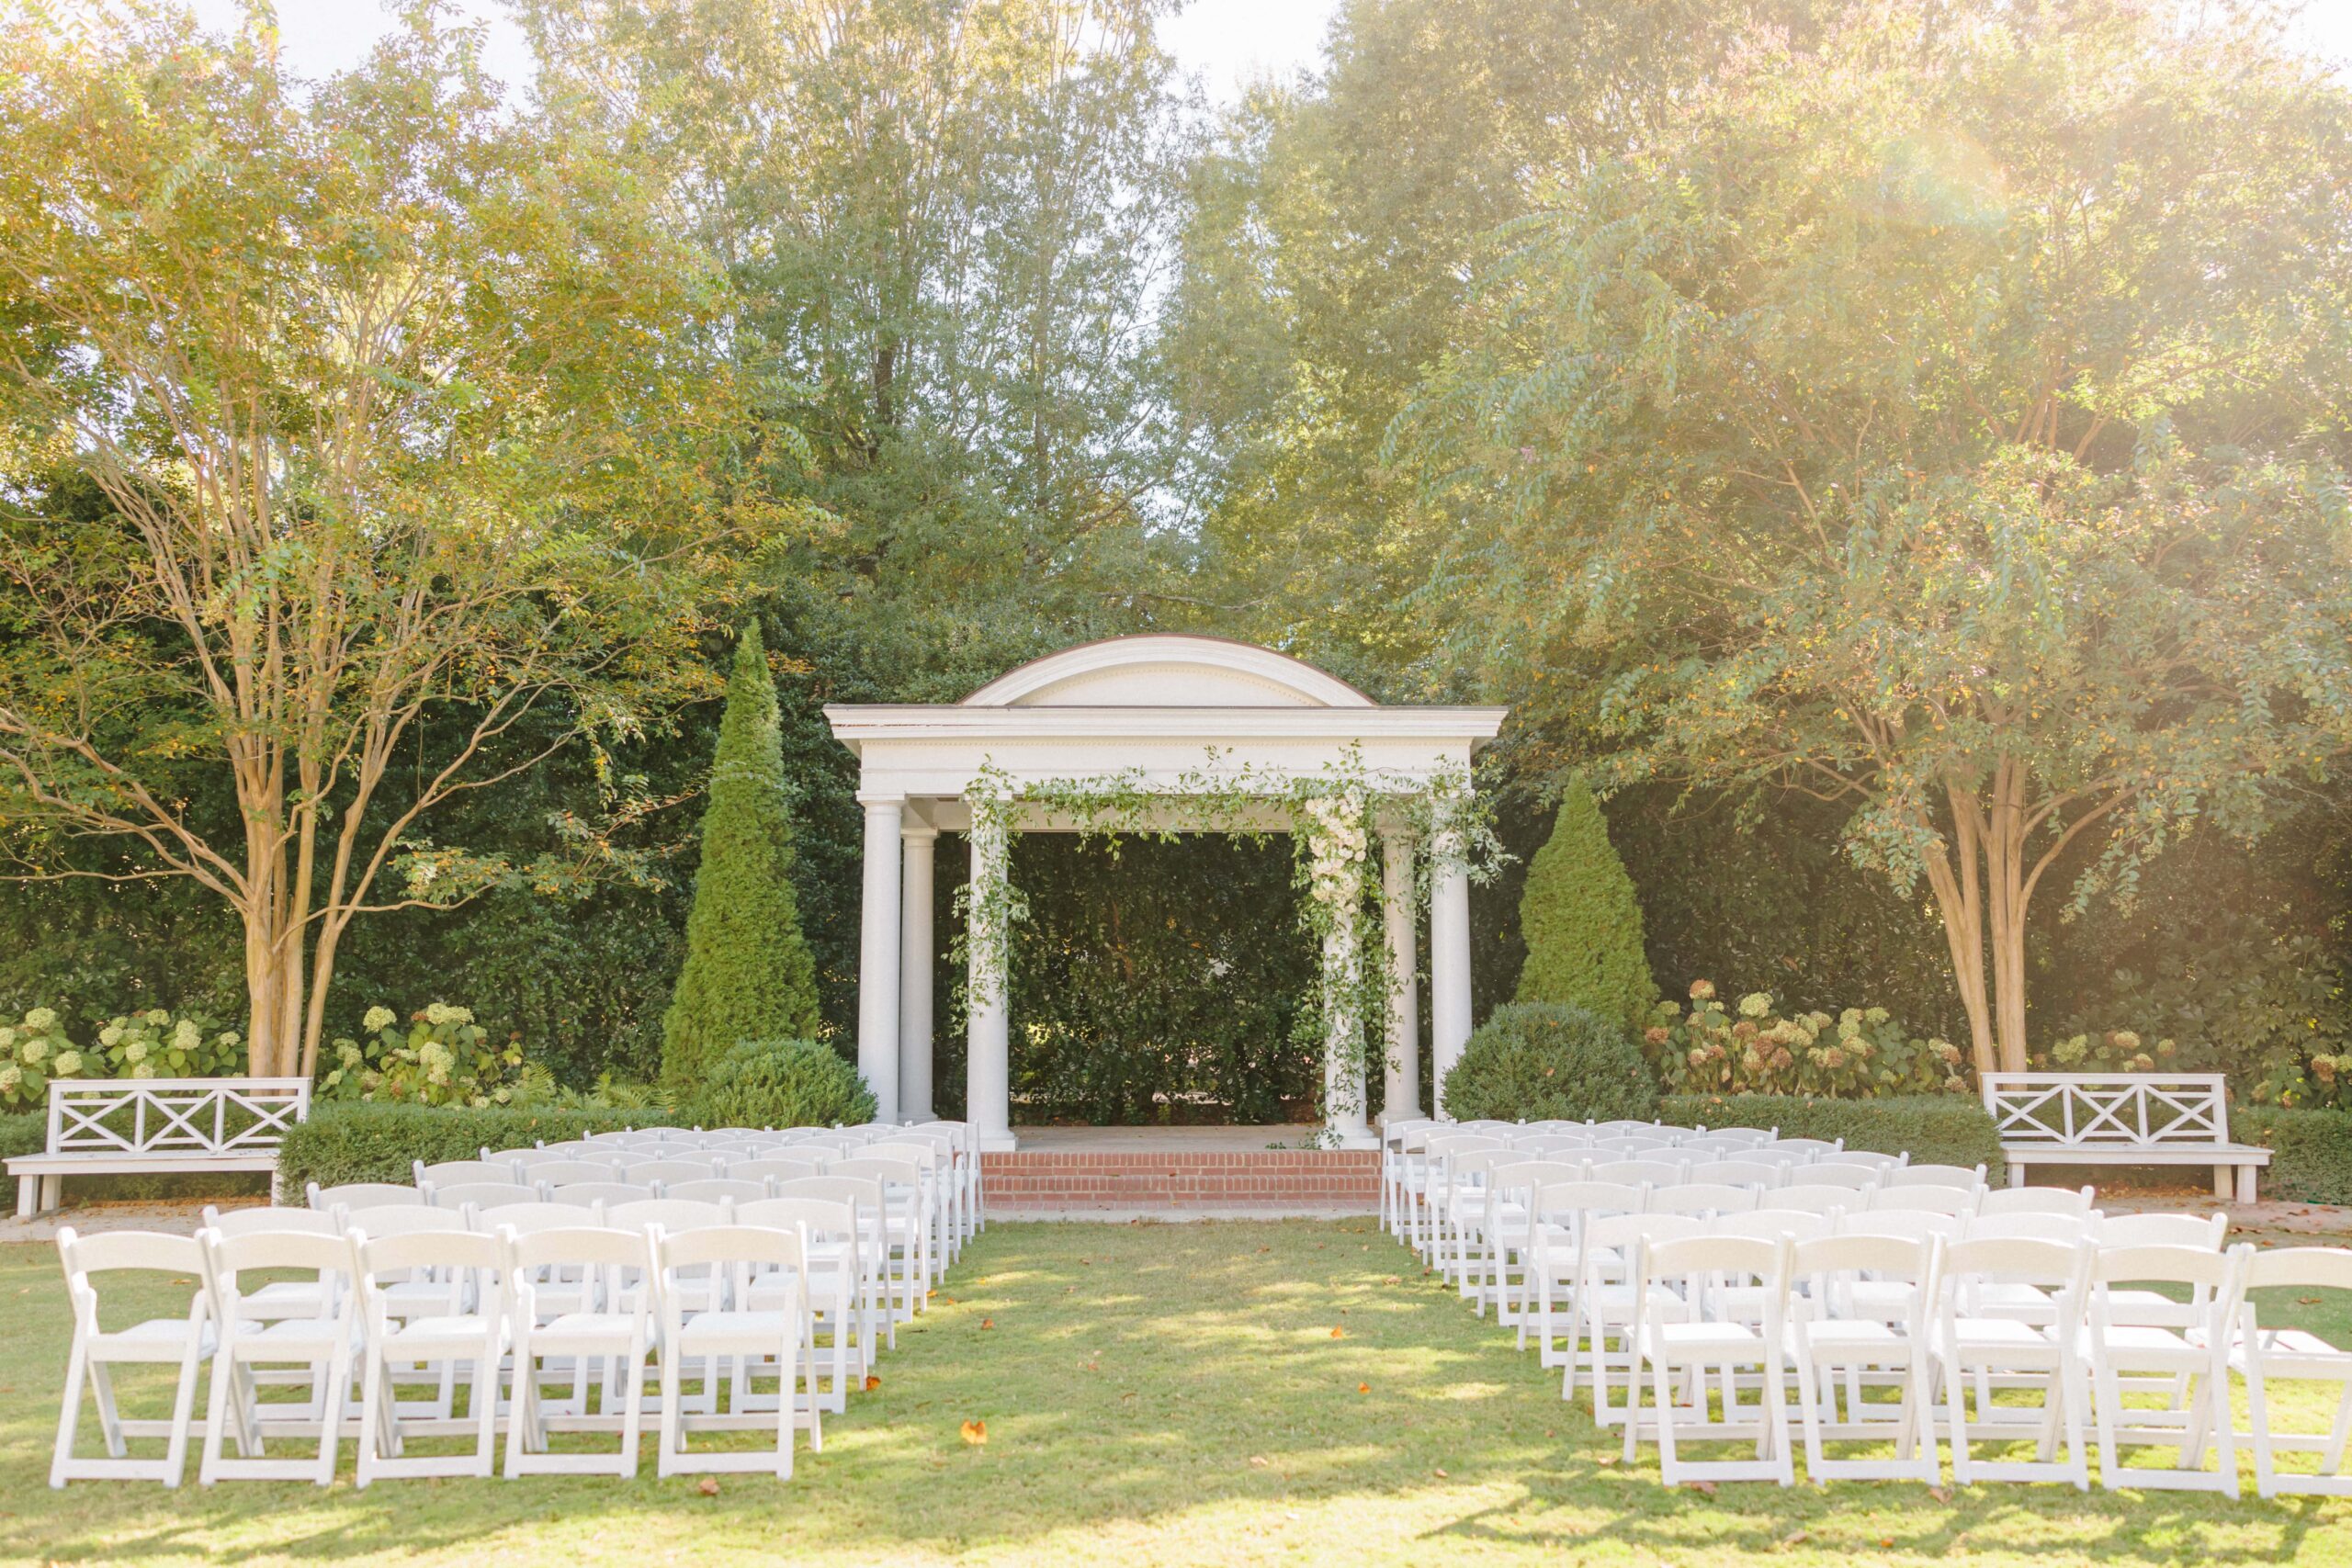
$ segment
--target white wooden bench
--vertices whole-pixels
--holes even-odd
[[[304,1078],[219,1078],[52,1080],[48,1088],[45,1150],[7,1159],[6,1173],[17,1181],[17,1217],[28,1218],[58,1206],[63,1179],[70,1175],[260,1171],[276,1173],[280,1141],[288,1128],[307,1118],[311,1085]]]
[[[2256,1173],[2271,1160],[2271,1150],[2229,1140],[2224,1077],[2218,1074],[2132,1074],[1989,1073],[1980,1079],[1984,1103],[1996,1124],[2013,1186],[2023,1186],[2029,1165],[2109,1166],[2211,1166],[2217,1198],[2231,1199],[2245,1204],[2256,1201]]]

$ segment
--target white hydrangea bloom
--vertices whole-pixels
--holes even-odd
[[[172,1043],[175,1047],[184,1050],[195,1050],[200,1043],[200,1032],[192,1019],[181,1019],[175,1028]]]
[[[100,1044],[110,1048],[120,1042],[124,1032],[123,1028],[118,1024],[110,1024],[100,1031],[98,1037]]]
[[[135,1065],[145,1061],[150,1052],[150,1047],[147,1042],[141,1040],[135,1040],[124,1048],[124,1059]]]
[[[368,1009],[363,1018],[363,1028],[369,1032],[379,1032],[392,1026],[397,1021],[397,1014],[388,1007],[379,1005]]]
[[[80,1071],[82,1065],[81,1053],[69,1049],[59,1053],[54,1062],[54,1071],[58,1077],[72,1076]]]
[[[44,1031],[57,1023],[57,1015],[53,1009],[46,1007],[37,1007],[25,1013],[23,1023],[26,1028]]]

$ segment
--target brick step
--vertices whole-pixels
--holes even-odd
[[[1282,1150],[1196,1153],[1172,1150],[1125,1152],[1021,1152],[984,1154],[981,1165],[990,1211],[1063,1210],[1092,1208],[1190,1210],[1374,1210],[1377,1208],[1379,1155],[1370,1150]]]

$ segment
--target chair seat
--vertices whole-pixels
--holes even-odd
[[[468,1315],[440,1315],[415,1318],[385,1335],[383,1344],[389,1359],[397,1359],[424,1351],[480,1347],[488,1334],[503,1350],[507,1337],[503,1322]]]
[[[1939,1348],[1956,1348],[1963,1351],[1975,1350],[1994,1351],[2013,1350],[2054,1351],[2057,1348],[2047,1335],[2035,1325],[2013,1319],[1968,1317],[1956,1320],[1948,1337],[1939,1328],[1935,1337]]]
[[[145,1320],[124,1329],[93,1335],[90,1345],[94,1359],[103,1360],[178,1361],[184,1357],[191,1325],[186,1316]],[[198,1334],[200,1355],[210,1355],[217,1341],[213,1327],[208,1322]]]
[[[1716,1321],[1690,1323],[1668,1323],[1646,1326],[1639,1337],[1640,1352],[1652,1359],[1677,1360],[1756,1354],[1761,1350],[1765,1342],[1759,1332],[1747,1325]]]
[[[684,1320],[674,1338],[673,1349],[684,1355],[706,1350],[724,1350],[741,1347],[769,1348],[780,1345],[785,1338],[786,1314],[780,1311],[729,1309],[695,1314]]]
[[[1786,1342],[1792,1347],[1802,1342],[1818,1350],[1899,1348],[1905,1344],[1905,1337],[1886,1322],[1864,1318],[1816,1318],[1789,1325],[1785,1332]]]
[[[237,1359],[264,1360],[281,1354],[290,1359],[332,1353],[336,1347],[339,1325],[334,1319],[316,1318],[285,1318],[259,1324],[240,1323],[237,1333]],[[352,1324],[349,1337],[353,1345],[358,1344],[357,1324]]]
[[[611,1345],[626,1347],[633,1336],[637,1321],[633,1314],[582,1311],[560,1314],[530,1331],[534,1353],[547,1354],[574,1346],[592,1348]]]
[[[314,1280],[277,1280],[241,1294],[238,1299],[241,1314],[253,1319],[319,1315],[324,1311],[329,1299],[329,1287],[322,1281]]]

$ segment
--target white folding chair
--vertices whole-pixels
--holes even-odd
[[[931,1276],[929,1247],[930,1217],[926,1208],[927,1186],[922,1168],[912,1160],[862,1156],[837,1160],[828,1168],[828,1178],[862,1179],[878,1183],[881,1194],[882,1250],[876,1261],[886,1308],[894,1318],[910,1320],[924,1307]]]
[[[655,1186],[616,1181],[570,1183],[549,1187],[546,1190],[546,1201],[591,1209],[599,1204],[625,1203],[647,1200],[654,1197]]]
[[[927,1264],[924,1281],[926,1289],[951,1266],[957,1249],[961,1225],[955,1213],[958,1197],[955,1170],[956,1149],[953,1141],[943,1135],[898,1132],[892,1136],[874,1141],[859,1152],[860,1159],[900,1159],[916,1165],[922,1172],[925,1208],[930,1217],[930,1231],[926,1243]]]
[[[1868,1207],[1868,1200],[1874,1188],[1867,1187],[1857,1189],[1825,1183],[1804,1182],[1773,1189],[1758,1201],[1768,1201],[1776,1209],[1799,1209],[1824,1214],[1840,1213]]]
[[[563,1158],[524,1162],[523,1168],[526,1178],[543,1190],[581,1182],[612,1182],[617,1180],[621,1167],[618,1161],[581,1158]]]
[[[412,1161],[413,1178],[419,1189],[436,1188],[447,1185],[480,1183],[526,1183],[519,1167],[513,1162],[484,1159],[462,1159],[430,1163],[420,1160]]]
[[[1458,1244],[1449,1194],[1456,1186],[1452,1167],[1456,1159],[1488,1153],[1509,1153],[1511,1145],[1502,1137],[1456,1131],[1433,1134],[1424,1146],[1420,1197],[1425,1217],[1419,1249],[1424,1261],[1451,1281],[1450,1263]]]
[[[429,1192],[432,1206],[449,1210],[483,1209],[540,1201],[545,1190],[535,1184],[502,1182],[433,1184]]]
[[[1632,1337],[1638,1307],[1646,1306],[1655,1321],[1684,1309],[1681,1298],[1668,1287],[1655,1283],[1638,1289],[1634,1279],[1633,1254],[1640,1242],[1679,1240],[1703,1235],[1705,1221],[1688,1216],[1638,1213],[1623,1215],[1589,1214],[1582,1227],[1579,1280],[1571,1300],[1567,1340],[1571,1358],[1563,1374],[1563,1399],[1573,1399],[1577,1372],[1574,1355],[1580,1343],[1585,1348],[1587,1373],[1592,1388],[1592,1413],[1595,1423],[1606,1428],[1623,1421],[1625,1408],[1611,1402],[1611,1385],[1619,1373],[1628,1385],[1638,1371]]]
[[[1703,1234],[1675,1240],[1642,1239],[1634,1251],[1632,1371],[1623,1453],[1630,1463],[1646,1427],[1658,1443],[1664,1483],[1760,1480],[1794,1484],[1786,1406],[1785,1320],[1791,1245],[1785,1237],[1763,1238]],[[1752,1458],[1695,1461],[1683,1458],[1680,1445],[1693,1441],[1749,1443]],[[1719,1296],[1727,1288],[1752,1292],[1760,1305],[1760,1325],[1725,1308]],[[1743,1371],[1750,1371],[1758,1400],[1752,1407],[1740,1399]],[[1648,1369],[1650,1404],[1643,1407],[1643,1368]]]
[[[742,1179],[730,1178],[716,1178],[663,1184],[662,1194],[664,1199],[713,1203],[759,1201],[768,1197],[768,1185],[763,1179]]]
[[[1881,1168],[1869,1164],[1841,1161],[1833,1162],[1816,1161],[1798,1168],[1799,1176],[1792,1179],[1791,1185],[1821,1186],[1838,1186],[1858,1192],[1873,1192],[1880,1187]]]
[[[494,1471],[501,1365],[508,1347],[507,1319],[498,1281],[505,1260],[503,1238],[480,1233],[421,1230],[411,1234],[371,1237],[358,1242],[360,1310],[365,1337],[357,1483],[362,1489],[379,1477],[491,1476]],[[447,1413],[415,1424],[415,1432],[439,1435],[469,1427],[476,1440],[470,1454],[416,1456],[401,1452],[410,1429],[395,1394],[402,1366],[442,1368],[445,1388],[460,1364],[470,1369],[469,1412],[462,1419]],[[411,1289],[423,1280],[441,1294],[430,1310],[419,1312],[413,1293],[395,1305],[391,1288]]]
[[[819,1153],[778,1153],[730,1163],[730,1179],[763,1183],[796,1179],[802,1177],[821,1175],[831,1156]]]
[[[2352,1248],[2297,1247],[2256,1252],[2246,1261],[2242,1283],[2246,1292],[2230,1359],[2231,1367],[2245,1379],[2258,1494],[2266,1499],[2286,1495],[2352,1497],[2352,1477],[2343,1471],[2348,1441],[2352,1441],[2352,1354],[2306,1328],[2262,1328],[2259,1319],[2274,1303],[2256,1301],[2250,1292],[2264,1291],[2291,1299],[2308,1292],[2352,1293]],[[2295,1427],[2278,1407],[2286,1384],[2317,1384],[2326,1391],[2315,1407],[2334,1406],[2333,1419],[2324,1432]],[[2317,1454],[2316,1468],[2311,1472],[2281,1468],[2281,1454]],[[2334,1297],[2339,1307],[2352,1295]]]
[[[662,1158],[632,1162],[622,1167],[619,1180],[631,1185],[644,1187],[655,1183],[665,1184],[708,1179],[725,1173],[709,1160],[665,1155]]]
[[[1928,1355],[1928,1303],[1934,1295],[1939,1240],[1877,1235],[1845,1235],[1798,1239],[1792,1256],[1792,1278],[1807,1287],[1806,1311],[1791,1313],[1787,1333],[1804,1435],[1808,1478],[1819,1485],[1834,1479],[1917,1480],[1933,1485],[1941,1478],[1931,1411],[1933,1381]],[[1907,1286],[1901,1314],[1891,1318],[1882,1308],[1849,1311],[1854,1286],[1865,1282]],[[1826,1445],[1832,1441],[1891,1445],[1894,1457],[1831,1457]],[[1890,1385],[1897,1392],[1892,1404],[1867,1399],[1867,1389]]]
[[[1845,1149],[1842,1140],[1826,1140],[1799,1137],[1774,1137],[1771,1146],[1777,1150],[1789,1153],[1804,1153],[1816,1161],[1850,1153]],[[1871,1155],[1871,1158],[1885,1157]]]
[[[624,1270],[650,1279],[655,1268],[652,1241],[647,1230],[566,1226],[524,1233],[502,1229],[508,1315],[513,1343],[513,1393],[506,1443],[506,1475],[543,1473],[635,1475],[638,1469],[647,1364],[657,1333],[650,1290],[639,1290],[630,1300],[614,1283]],[[618,1430],[618,1452],[550,1452],[548,1434],[553,1430]],[[548,1410],[542,1378],[568,1374],[573,1386],[572,1410]],[[601,1408],[592,1416],[587,1408],[592,1368],[601,1361],[606,1365]],[[541,1361],[551,1358],[569,1362],[565,1374],[542,1373]],[[540,1296],[544,1279],[560,1282],[554,1303]]]
[[[1905,1164],[1886,1169],[1882,1174],[1882,1188],[1938,1187],[1962,1190],[1976,1193],[1984,1191],[1985,1168],[1981,1164],[1973,1168],[1934,1164],[1914,1165]]]
[[[881,1182],[871,1178],[826,1176],[804,1177],[775,1183],[775,1201],[808,1199],[849,1206],[859,1235],[853,1254],[859,1271],[858,1341],[861,1356],[860,1378],[871,1371],[880,1348],[896,1348],[896,1320],[887,1304],[887,1234],[885,1228],[885,1189]],[[811,1269],[820,1269],[825,1254],[821,1246],[811,1261]]]
[[[1767,1190],[1780,1188],[1785,1182],[1786,1168],[1775,1163],[1740,1159],[1696,1160],[1689,1168],[1687,1179],[1690,1182],[1748,1187]]]
[[[727,1225],[672,1234],[656,1229],[653,1235],[663,1321],[662,1366],[662,1397],[657,1473],[744,1472],[771,1470],[781,1479],[790,1479],[800,1406],[796,1395],[805,1337],[803,1290],[808,1268],[798,1234],[778,1229]],[[695,1430],[746,1429],[766,1422],[750,1413],[690,1413],[684,1408],[679,1382],[681,1364],[689,1356],[702,1357],[707,1366],[726,1358],[772,1359],[778,1370],[779,1395],[773,1420],[776,1433],[775,1451],[696,1451],[686,1441]],[[753,1270],[766,1273],[769,1303],[757,1309],[720,1304],[698,1308],[688,1303],[701,1293],[674,1288],[673,1281],[706,1273],[731,1284],[735,1300],[746,1295]],[[811,1451],[821,1450],[821,1427],[811,1404],[808,1417]]]
[[[2086,1434],[2089,1387],[2080,1351],[2093,1249],[2087,1242],[2073,1246],[2030,1239],[1992,1239],[1947,1243],[1930,1339],[1941,1371],[1947,1430],[1955,1480],[1965,1485],[1981,1480],[2063,1481],[2087,1491],[2089,1483]],[[2045,1326],[2010,1316],[1969,1316],[1962,1308],[1984,1285],[2026,1283],[2050,1294],[2055,1321]],[[1971,1441],[1980,1439],[2030,1440],[2036,1450],[2034,1459],[1989,1461],[1977,1457]],[[2040,1391],[2039,1408],[1989,1404],[1983,1391],[1989,1386]],[[1972,1387],[1979,1393],[1973,1419],[1967,1410]],[[2064,1459],[2053,1458],[2063,1442]]]
[[[1474,1299],[1477,1314],[1483,1316],[1488,1300],[1495,1302],[1498,1324],[1515,1326],[1526,1303],[1525,1268],[1531,1242],[1533,1191],[1544,1185],[1580,1179],[1582,1162],[1532,1157],[1522,1149],[1515,1159],[1491,1167],[1487,1173],[1486,1206],[1476,1228],[1482,1248],[1471,1269],[1476,1282]]]
[[[2249,1246],[2223,1254],[2195,1247],[2097,1248],[2092,1268],[2084,1352],[2090,1365],[2102,1486],[2217,1491],[2235,1498],[2240,1493],[2233,1418],[2230,1407],[2229,1348],[2243,1300]],[[2123,1283],[2168,1290],[2192,1289],[2203,1303],[2203,1321],[2184,1330],[2136,1319],[2130,1301],[2110,1290]],[[2177,1458],[2171,1467],[2122,1466],[2122,1446],[2173,1448]],[[2164,1385],[2162,1407],[2126,1404],[2131,1382],[2150,1378]],[[2204,1450],[2218,1441],[2220,1470],[2203,1470]]]
[[[269,1206],[224,1211],[207,1204],[202,1213],[202,1229],[225,1237],[268,1234],[300,1234],[342,1237],[345,1229],[332,1211]],[[276,1280],[240,1294],[236,1312],[246,1322],[268,1322],[282,1318],[318,1316],[329,1304],[331,1292],[338,1287],[336,1279],[321,1278]],[[340,1277],[347,1283],[347,1269]]]
[[[220,1317],[198,1480],[205,1485],[236,1479],[307,1480],[324,1487],[334,1479],[339,1439],[347,1417],[359,1328],[356,1242],[348,1232],[250,1229],[235,1234],[209,1228],[199,1234]],[[265,1377],[276,1381],[296,1368],[309,1390],[301,1404],[264,1402],[258,1391]],[[303,1297],[270,1296],[285,1280],[245,1289],[244,1275],[286,1269],[308,1274]],[[272,1435],[316,1438],[311,1458],[272,1458],[264,1450]],[[239,1447],[235,1457],[222,1453],[223,1438],[233,1432]]]
[[[1679,1159],[1597,1159],[1586,1170],[1586,1179],[1625,1185],[1646,1185],[1658,1189],[1679,1185],[1686,1179],[1687,1163]]]
[[[1704,1219],[1758,1209],[1760,1194],[1753,1188],[1693,1182],[1652,1188],[1645,1212],[1652,1214],[1687,1215]]]
[[[1565,1349],[1557,1349],[1556,1313],[1571,1300],[1583,1274],[1583,1237],[1588,1219],[1596,1215],[1626,1215],[1639,1213],[1646,1201],[1645,1188],[1586,1182],[1579,1178],[1544,1182],[1527,1194],[1531,1216],[1527,1250],[1520,1276],[1525,1296],[1519,1325],[1519,1348],[1525,1348],[1532,1321],[1541,1367],[1572,1367],[1578,1343],[1572,1328]],[[1609,1269],[1622,1273],[1623,1258],[1607,1259]]]
[[[192,1237],[131,1231],[80,1236],[73,1226],[61,1226],[55,1235],[74,1325],[50,1476],[51,1487],[62,1487],[71,1480],[153,1480],[175,1488],[183,1478],[199,1370],[216,1346],[214,1306],[202,1247]],[[184,1314],[143,1320],[113,1331],[101,1326],[99,1275],[153,1272],[184,1279],[196,1286]],[[117,1365],[177,1365],[172,1412],[168,1419],[128,1418],[120,1414],[111,1371]],[[94,1396],[107,1454],[104,1457],[78,1457],[74,1450],[85,1384]],[[162,1458],[130,1458],[127,1439],[158,1437],[166,1440]]]
[[[1973,1215],[1982,1190],[1932,1185],[1910,1185],[1895,1187],[1880,1187],[1871,1195],[1870,1207],[1873,1212],[1916,1210],[1960,1217]]]
[[[865,1374],[871,1331],[865,1271],[860,1246],[864,1232],[855,1201],[797,1197],[768,1199],[737,1207],[738,1224],[791,1231],[800,1236],[807,1262],[804,1299],[807,1311],[809,1393],[827,1413],[845,1412],[849,1391]],[[749,1305],[768,1306],[768,1278],[756,1272],[751,1281]],[[746,1379],[738,1383],[738,1407],[753,1407],[757,1402]],[[820,1336],[831,1373],[829,1382],[818,1361]]]

